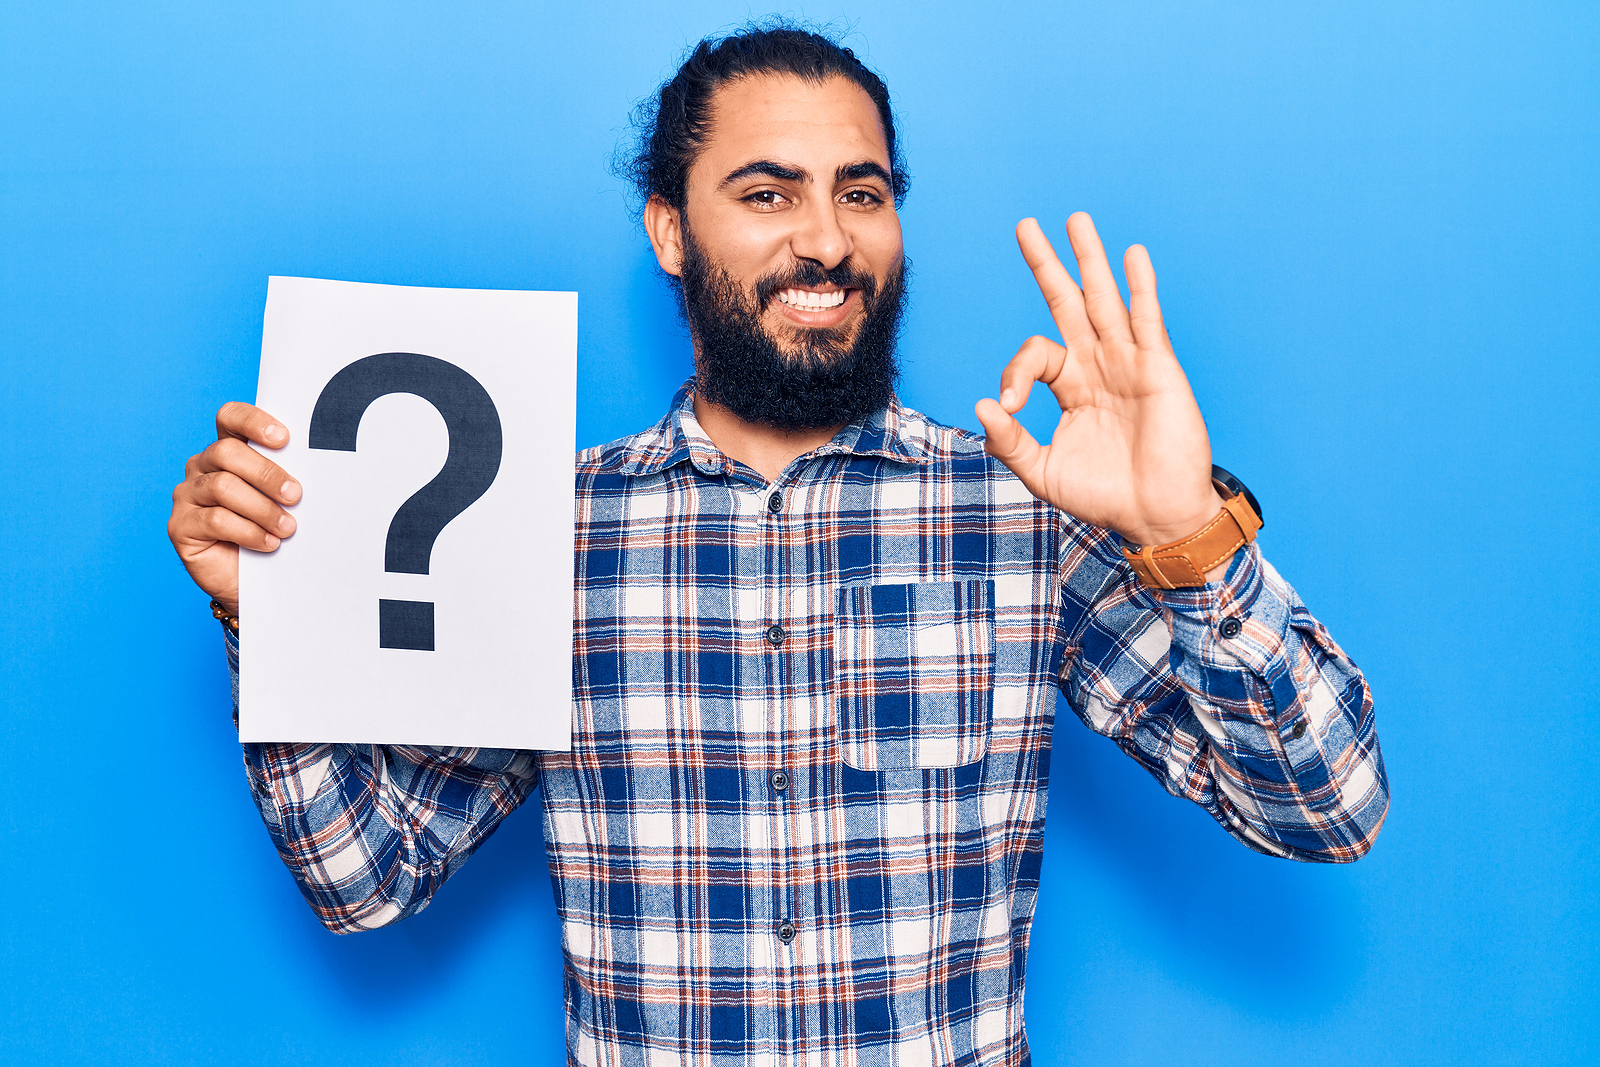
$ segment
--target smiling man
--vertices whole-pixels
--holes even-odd
[[[987,439],[940,425],[896,402],[895,341],[906,271],[897,211],[907,189],[885,85],[847,50],[822,37],[779,26],[701,43],[655,99],[633,168],[654,253],[681,295],[697,369],[656,427],[578,456],[573,738],[571,753],[328,745],[246,745],[250,784],[275,843],[320,919],[339,932],[373,928],[414,913],[537,783],[564,939],[569,1063],[1023,1064],[1029,1059],[1021,1012],[1057,690],[1077,715],[1252,849],[1297,860],[1352,861],[1369,849],[1388,807],[1366,682],[1253,544],[1260,511],[1225,471],[1214,481],[1205,426],[1163,329],[1149,257],[1137,246],[1125,258],[1132,308],[1125,308],[1088,216],[1068,221],[1081,290],[1030,219],[1017,236],[1065,342],[1030,338],[1001,376],[1000,399],[978,403]],[[241,403],[219,413],[219,440],[194,459],[176,494],[170,533],[190,572],[235,626],[237,545],[271,551],[292,529],[298,483],[243,443],[282,446],[287,432],[266,413]],[[1035,380],[1047,381],[1063,410],[1052,444],[1040,447],[1014,419]]]
[[[647,186],[644,222],[662,267],[678,284],[696,350],[697,414],[714,441],[737,439],[732,456],[754,460],[756,469],[775,478],[789,459],[832,437],[842,425],[880,410],[892,400],[895,378],[894,344],[904,299],[904,266],[895,185],[877,105],[859,85],[842,77],[807,80],[768,72],[727,80],[707,114],[718,130],[692,159],[653,159],[654,145],[643,156],[652,166],[684,172],[661,190]],[[790,438],[773,452],[768,442]],[[714,262],[703,246],[717,250]]]

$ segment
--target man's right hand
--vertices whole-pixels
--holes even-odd
[[[271,552],[296,529],[295,519],[282,507],[299,501],[303,489],[286,471],[250,447],[246,440],[277,450],[288,442],[288,430],[269,414],[250,404],[230,401],[219,410],[216,420],[218,439],[186,463],[185,478],[175,489],[167,533],[194,582],[232,614],[238,614],[238,546]]]

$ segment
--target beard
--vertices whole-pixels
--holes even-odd
[[[753,300],[727,272],[709,261],[685,229],[683,233],[683,264],[678,286],[682,309],[697,346],[695,388],[698,397],[724,407],[743,420],[787,431],[819,429],[849,423],[882,409],[892,399],[898,376],[895,348],[904,307],[907,261],[902,257],[880,287],[876,278],[845,260],[830,270],[804,259],[791,268],[767,274],[757,281]],[[848,328],[800,328],[798,341],[783,346],[762,324],[761,313],[786,288],[810,288],[829,283],[859,290],[864,309],[852,341]]]

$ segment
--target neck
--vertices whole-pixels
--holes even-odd
[[[701,427],[720,452],[754,469],[770,483],[776,480],[794,459],[826,443],[834,437],[844,424],[818,429],[784,430],[765,424],[747,422],[722,405],[703,400],[697,395],[694,399],[695,416]]]

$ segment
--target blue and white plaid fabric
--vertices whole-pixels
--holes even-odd
[[[695,421],[687,388],[656,428],[578,456],[573,751],[564,753],[331,745],[245,745],[252,789],[279,850],[323,923],[340,932],[371,928],[413,913],[539,781],[565,953],[569,1059],[582,1065],[992,1065],[1027,1063],[1022,1011],[1027,943],[1041,858],[1047,765],[1058,685],[1079,717],[1254,849],[1302,860],[1351,861],[1369,849],[1387,808],[1387,788],[1364,679],[1253,546],[1239,555],[1224,584],[1153,594],[1123,564],[1116,538],[1039,503],[969,435],[894,404],[798,461],[773,485],[718,452]],[[1231,616],[1244,628],[1226,640],[1217,627]]]

